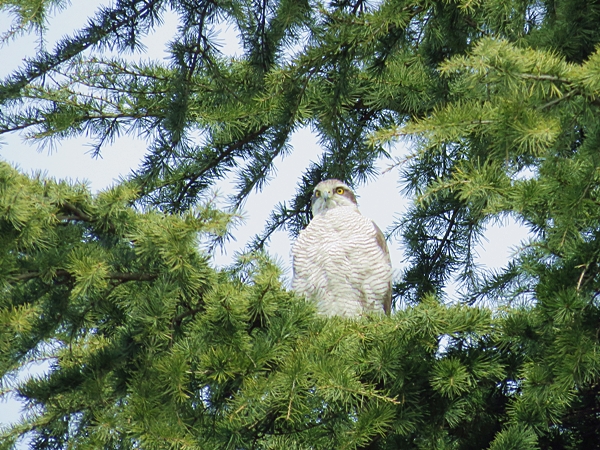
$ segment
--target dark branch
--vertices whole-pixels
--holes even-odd
[[[6,83],[0,83],[0,103],[19,96],[21,89],[36,79],[43,76],[68,60],[103,41],[107,41],[110,35],[117,37],[119,30],[135,21],[147,20],[152,16],[153,10],[163,2],[156,0],[154,1],[133,1],[127,11],[117,9],[107,9],[97,16],[96,21],[91,21],[89,26],[74,38],[69,38],[60,42],[56,51],[52,54],[42,51],[36,60],[29,61],[29,67],[13,76]],[[131,13],[132,9],[136,11],[135,18]],[[142,5],[141,9],[134,8],[138,4]],[[126,43],[131,46],[133,42]]]
[[[91,222],[93,218],[81,210],[71,203],[66,202],[62,204],[63,209],[72,214],[71,218],[72,217],[78,220],[79,220],[87,222]]]
[[[197,308],[189,309],[185,311],[174,317],[172,321],[173,327],[176,327],[180,326],[183,319],[189,316],[193,316],[200,312],[204,311],[204,307],[199,307]]]
[[[456,220],[461,209],[457,208],[453,212],[452,216],[449,222],[448,227],[435,252],[431,260],[433,266],[438,261],[441,256],[443,250],[449,240],[450,235],[456,223]]]
[[[123,282],[134,281],[152,281],[156,279],[158,275],[146,273],[122,273],[115,272],[107,274],[106,278],[112,280]],[[41,276],[42,272],[25,272],[14,276],[14,281],[27,281]],[[60,277],[73,277],[73,274],[66,270],[62,269],[55,270],[55,276]]]
[[[268,129],[269,125],[264,125],[257,130],[249,134],[243,138],[229,145],[221,152],[217,158],[209,163],[201,170],[190,176],[189,180],[180,192],[177,198],[173,203],[178,209],[185,198],[188,191],[198,180],[208,172],[220,165],[222,161],[230,157],[238,150],[258,137]]]

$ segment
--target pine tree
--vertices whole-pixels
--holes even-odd
[[[5,443],[30,429],[39,448],[85,447],[314,448],[592,448],[597,445],[600,366],[598,339],[599,243],[598,176],[600,3],[566,0],[561,2],[493,0],[351,2],[123,0],[100,10],[84,30],[38,55],[0,84],[0,133],[20,131],[42,143],[80,134],[93,136],[97,153],[121,132],[141,132],[151,138],[147,157],[131,181],[93,197],[84,188],[24,176],[3,165],[1,223],[3,300],[1,312],[3,389],[16,370],[33,358],[46,357],[53,363],[49,376],[18,388],[35,409],[30,421],[5,432]],[[336,177],[355,185],[369,181],[378,158],[396,155],[386,145],[398,139],[411,139],[411,157],[398,161],[401,179],[415,203],[392,231],[406,243],[409,266],[395,287],[396,314],[351,321],[319,319],[305,302],[282,289],[277,269],[259,249],[277,227],[296,233],[308,221],[310,189],[323,178]],[[250,255],[229,270],[216,271],[197,248],[198,234],[225,233],[229,216],[206,204],[207,188],[232,172],[239,180],[234,207],[267,182],[276,158],[287,153],[289,135],[300,126],[311,126],[326,150],[304,173],[295,198],[277,208]],[[531,229],[531,240],[503,271],[485,275],[474,265],[473,248],[488,223],[509,216]],[[135,50],[168,8],[178,13],[181,26],[170,47],[171,60],[167,64],[106,57],[104,49]],[[4,1],[17,19],[11,33],[43,30],[45,17],[57,1]],[[240,58],[224,58],[210,35],[215,22],[227,20],[236,25],[245,51]],[[444,286],[457,275],[466,293],[463,305],[447,306],[440,300]]]
[[[37,177],[32,179],[2,163],[0,175],[0,219],[2,242],[1,367],[3,391],[16,390],[30,410],[26,417],[1,437],[3,448],[10,448],[19,436],[29,434],[34,448],[362,448],[375,445],[429,448],[434,445],[477,445],[490,439],[498,425],[496,416],[489,413],[490,402],[502,413],[508,399],[495,386],[505,375],[504,357],[488,350],[494,331],[492,312],[484,308],[442,305],[433,299],[389,317],[378,315],[357,321],[319,318],[311,304],[282,289],[279,269],[262,254],[247,255],[230,269],[218,271],[209,266],[207,255],[198,249],[199,236],[225,232],[229,217],[208,205],[183,213],[138,212],[130,205],[138,192],[128,183],[93,196],[84,187]],[[50,361],[49,374],[18,384],[10,376],[30,361]],[[441,335],[449,338],[444,354],[439,352]]]

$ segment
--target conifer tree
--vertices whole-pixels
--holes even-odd
[[[3,446],[30,430],[37,448],[89,447],[308,448],[593,448],[600,439],[598,421],[600,368],[598,286],[600,277],[598,172],[600,3],[595,1],[331,1],[262,0],[255,1],[120,0],[99,10],[86,27],[49,50],[43,50],[0,84],[0,134],[18,131],[43,143],[82,134],[93,137],[96,152],[121,133],[138,132],[149,137],[148,154],[133,178],[125,184],[93,197],[81,187],[23,176],[2,165],[0,225],[2,232],[2,387],[8,389],[11,374],[34,357],[52,360],[51,374],[18,389],[34,409],[30,420],[4,433]],[[373,317],[355,321],[316,318],[310,306],[281,288],[276,267],[259,251],[229,270],[215,271],[197,248],[197,233],[225,233],[228,216],[204,204],[209,186],[232,173],[239,179],[233,207],[266,183],[278,156],[286,154],[289,135],[300,126],[311,126],[325,150],[305,171],[294,199],[276,209],[254,248],[259,250],[274,229],[284,228],[295,234],[307,222],[310,189],[323,178],[338,177],[353,185],[367,182],[378,158],[390,156],[387,143],[410,138],[412,156],[398,162],[401,179],[415,203],[392,231],[405,242],[409,266],[395,286],[397,312],[390,318]],[[531,230],[531,240],[503,271],[485,275],[474,266],[473,248],[488,223],[509,215]],[[109,57],[104,50],[139,51],[140,37],[154,28],[169,8],[179,16],[180,28],[170,43],[168,63]],[[58,1],[9,0],[1,4],[17,18],[8,34],[43,31],[46,16]],[[210,33],[220,20],[235,24],[245,52],[235,59],[222,56]],[[439,300],[444,286],[457,275],[466,293],[463,306],[446,306]]]
[[[229,217],[207,205],[179,214],[137,211],[129,205],[137,195],[135,187],[127,183],[93,196],[83,186],[24,176],[4,163],[0,165],[0,212],[2,283],[0,334],[2,390],[15,391],[26,403],[28,414],[0,437],[1,448],[11,448],[20,436],[30,437],[33,448],[234,448],[366,448],[394,446],[421,448],[443,445],[480,445],[490,440],[498,428],[498,416],[489,413],[490,403],[502,414],[509,395],[495,388],[505,377],[505,357],[488,350],[495,331],[490,309],[461,306],[445,307],[432,298],[391,317],[375,316],[356,321],[317,317],[313,305],[282,289],[279,269],[262,254],[247,255],[230,269],[218,271],[209,266],[207,255],[198,249],[198,236],[224,233]],[[18,369],[40,359],[50,362],[47,375],[19,382],[11,378]],[[441,335],[450,340],[440,353]]]

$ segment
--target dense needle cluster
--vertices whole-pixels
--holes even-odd
[[[0,173],[0,394],[15,392],[29,406],[23,421],[1,433],[0,448],[11,448],[18,436],[30,436],[35,448],[398,449],[592,449],[600,439],[600,304],[600,27],[600,5],[597,1],[431,0],[334,1],[262,0],[118,0],[100,8],[83,29],[24,61],[22,67],[0,82],[0,134],[17,133],[43,145],[59,145],[64,138],[87,136],[97,155],[121,134],[134,133],[147,138],[148,150],[142,165],[126,183],[94,196],[82,186],[23,175],[3,164]],[[311,190],[322,179],[337,178],[359,187],[377,174],[376,164],[386,157],[412,204],[406,212],[396,206],[398,221],[387,234],[405,252],[404,269],[393,287],[396,314],[353,321],[318,317],[310,304],[283,289],[278,268],[259,251],[250,253],[228,270],[215,270],[197,243],[224,237],[231,217],[211,207],[208,194],[216,182],[233,175],[237,189],[230,202],[235,208],[276,174],[276,162],[290,153],[289,136],[302,126],[316,133],[323,152],[303,171],[295,197],[277,207],[251,249],[260,250],[275,229],[286,229],[294,236],[309,223]],[[477,266],[474,251],[487,225],[508,217],[522,224],[532,234],[504,269],[489,274]],[[8,46],[19,33],[43,33],[54,10],[68,3],[54,0],[7,0],[0,5],[15,21],[0,38]],[[147,61],[141,43],[169,11],[178,17],[179,27],[167,46],[167,60]],[[234,58],[221,53],[213,34],[217,25],[227,23],[239,37],[244,52]],[[40,359],[49,363],[48,374],[23,383],[13,379],[20,368]],[[449,305],[443,289],[455,281],[464,297]]]

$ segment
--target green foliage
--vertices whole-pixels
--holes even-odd
[[[45,31],[49,14],[54,11],[64,9],[67,3],[65,0],[2,0],[0,3],[0,11],[9,11],[13,17],[13,25],[9,30],[3,31],[0,35],[0,43],[4,43],[18,36],[31,31],[36,31],[41,34]]]
[[[27,403],[31,412],[1,437],[6,446],[27,432],[36,448],[132,448],[138,445],[147,448],[358,448],[376,443],[404,442],[412,448],[422,448],[434,439],[465,446],[472,438],[458,433],[466,427],[480,426],[487,396],[495,396],[493,386],[505,376],[504,362],[485,349],[494,329],[490,310],[460,306],[446,307],[432,299],[389,317],[377,315],[357,321],[317,317],[312,305],[282,289],[279,270],[263,254],[247,255],[233,268],[219,272],[209,266],[207,256],[197,249],[199,235],[225,232],[229,217],[208,205],[179,215],[135,211],[130,205],[138,193],[126,183],[92,197],[83,185],[73,186],[38,177],[29,178],[2,164],[2,182],[3,290],[0,319],[2,357],[0,363],[4,391],[14,390]],[[50,361],[47,374],[20,382],[10,381],[13,375],[31,361]],[[449,343],[440,348],[441,337],[447,336]]]
[[[139,133],[148,138],[148,154],[134,176],[124,184],[94,196],[83,187],[19,174],[5,165],[0,168],[0,284],[0,364],[3,391],[13,388],[12,376],[30,361],[50,360],[49,374],[15,387],[33,411],[25,421],[4,433],[2,443],[8,449],[19,435],[30,432],[37,448],[97,447],[510,449],[515,448],[594,448],[600,438],[597,413],[600,409],[599,305],[600,271],[599,219],[600,69],[598,2],[486,0],[428,1],[201,1],[121,0],[100,9],[84,29],[60,41],[52,51],[41,50],[0,84],[0,133],[19,132],[43,145],[76,135],[91,136],[97,154],[121,133]],[[405,191],[415,201],[389,232],[403,241],[407,266],[394,287],[397,310],[392,317],[366,317],[356,321],[326,320],[282,287],[277,267],[259,252],[242,257],[232,269],[216,271],[197,244],[208,234],[222,236],[231,217],[210,206],[208,188],[228,175],[238,177],[232,205],[238,207],[253,190],[260,190],[274,172],[276,159],[287,155],[290,134],[303,125],[311,127],[325,150],[304,172],[294,199],[278,206],[253,247],[260,249],[278,227],[297,233],[310,217],[308,204],[312,187],[323,178],[338,177],[355,186],[372,178],[378,158],[393,156]],[[488,224],[509,216],[531,230],[531,238],[503,270],[486,275],[475,264],[474,249]],[[180,27],[168,46],[170,60],[159,62],[107,56],[106,50],[142,52],[141,37],[154,29],[168,10],[177,13]],[[16,19],[4,38],[33,29],[42,34],[49,13],[63,2],[18,1],[0,3]],[[244,53],[232,59],[220,52],[212,31],[226,21],[239,34]],[[442,304],[444,288],[455,279],[465,294],[463,306]],[[395,141],[411,145],[409,157],[396,155]]]
[[[467,54],[451,58],[440,66],[440,74],[449,80],[450,100],[429,115],[387,133],[417,134],[423,138],[423,157],[409,170],[419,170],[434,154],[451,162],[446,171],[429,180],[426,188],[419,182],[419,198],[412,217],[424,216],[432,220],[438,206],[452,202],[459,211],[453,218],[469,217],[461,224],[458,219],[448,246],[459,246],[460,227],[477,235],[483,223],[508,214],[530,228],[534,234],[531,241],[504,272],[487,279],[476,279],[468,292],[471,300],[485,297],[494,302],[507,298],[524,301],[534,322],[521,323],[515,330],[515,318],[508,317],[508,333],[501,338],[515,356],[523,350],[524,360],[517,376],[520,393],[509,406],[508,415],[514,424],[530,428],[507,428],[496,437],[491,448],[536,448],[532,430],[544,437],[544,446],[563,445],[567,448],[582,448],[592,443],[596,436],[573,422],[570,417],[586,417],[586,413],[577,406],[587,394],[596,397],[593,387],[598,379],[597,291],[598,217],[597,178],[598,166],[597,149],[598,135],[597,93],[588,80],[596,79],[598,52],[588,54],[585,63],[572,63],[559,53],[519,46],[506,40],[487,38],[482,40]],[[459,364],[446,361],[439,375],[454,376],[457,390],[469,382]],[[408,233],[418,239],[420,230],[418,222]]]

